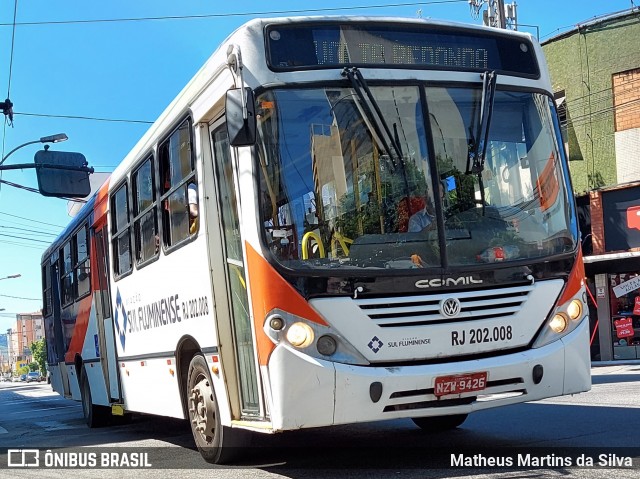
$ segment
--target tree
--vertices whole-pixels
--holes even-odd
[[[401,225],[407,226],[409,216],[424,207],[424,204],[411,210],[413,196],[423,198],[427,193],[430,187],[426,180],[426,173],[418,168],[415,160],[400,158],[394,162],[385,155],[375,160],[371,157],[363,157],[358,159],[359,167],[357,174],[358,191],[354,188],[344,194],[339,200],[339,217],[336,223],[342,234],[350,239],[354,239],[364,234],[375,234],[397,232]],[[364,191],[369,191],[367,200],[361,199]],[[400,211],[404,202],[406,204],[404,216]],[[380,161],[378,167],[374,166],[374,161]],[[356,199],[356,190],[360,197]]]
[[[30,373],[31,372],[34,372],[39,370],[39,364],[36,362],[32,362],[28,365]]]
[[[23,366],[19,368],[18,368],[16,372],[18,376],[20,376],[29,372],[29,367],[27,366]]]
[[[38,364],[39,368],[41,374],[44,375],[46,371],[47,355],[47,350],[44,337],[41,339],[31,344],[31,350],[34,361]]]

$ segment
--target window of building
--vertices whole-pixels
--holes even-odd
[[[187,118],[159,147],[159,166],[161,182],[160,189],[161,194],[162,210],[163,243],[165,247],[170,248],[186,240],[195,234],[197,230],[197,220],[190,215],[188,188],[196,186],[196,178],[192,144],[192,130],[191,121]]]
[[[74,241],[76,253],[76,260],[75,267],[77,282],[77,297],[79,298],[87,295],[90,291],[90,272],[89,249],[89,239],[87,226],[86,225],[78,231],[74,237]]]
[[[635,359],[640,358],[640,289],[637,289],[637,285],[640,280],[640,274],[614,274],[609,276],[610,286],[610,308],[614,359]]]
[[[615,130],[617,132],[636,128],[640,128],[640,116],[637,105],[640,98],[640,89],[637,87],[640,82],[640,68],[634,69],[612,74],[613,102],[614,106]]]
[[[61,292],[62,306],[65,306],[71,303],[74,299],[75,285],[75,281],[73,265],[74,263],[72,255],[73,250],[72,247],[71,242],[69,239],[60,250],[60,278]]]
[[[132,175],[133,222],[134,226],[134,235],[136,262],[137,265],[141,265],[154,258],[159,254],[159,244],[155,187],[155,183],[153,162],[153,158],[149,157]]]
[[[130,272],[132,268],[131,253],[128,190],[127,185],[123,184],[120,188],[117,189],[111,198],[112,225],[113,259],[115,276],[118,277]]]

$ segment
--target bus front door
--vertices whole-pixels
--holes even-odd
[[[246,418],[265,416],[260,412],[259,387],[256,372],[256,357],[249,310],[248,293],[246,287],[246,274],[242,246],[237,185],[235,181],[236,175],[226,128],[224,124],[217,123],[210,129],[213,158],[218,217],[220,236],[217,240],[220,244],[218,251],[222,253],[222,258],[217,258],[224,274],[214,273],[213,278],[217,320],[221,331],[220,322],[228,319],[234,348],[235,378],[239,394],[240,416]],[[221,351],[225,375],[230,376],[228,356]],[[230,393],[230,401],[234,410],[234,394]]]

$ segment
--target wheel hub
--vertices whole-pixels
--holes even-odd
[[[211,442],[215,431],[215,419],[214,412],[215,410],[212,398],[212,391],[208,380],[203,378],[191,389],[189,399],[190,404],[189,410],[191,414],[191,421],[194,429],[202,435],[206,442]]]

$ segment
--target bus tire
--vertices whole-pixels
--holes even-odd
[[[223,426],[221,422],[219,408],[205,359],[201,354],[197,354],[190,362],[187,378],[186,398],[188,406],[188,417],[196,446],[204,459],[210,463],[221,464],[226,463],[238,457],[244,446],[248,445],[250,438],[246,431]]]
[[[413,422],[424,431],[435,432],[439,432],[454,429],[460,426],[467,418],[469,414],[458,414],[456,415],[426,417],[412,418]]]
[[[110,416],[110,412],[108,407],[93,404],[91,393],[90,386],[85,368],[83,366],[81,374],[80,383],[81,399],[83,414],[86,423],[89,428],[94,428],[106,425],[108,423]]]

